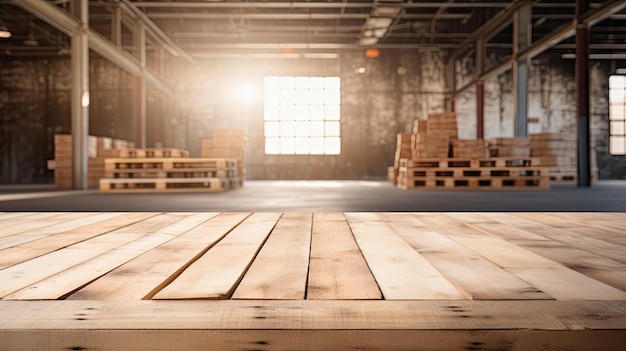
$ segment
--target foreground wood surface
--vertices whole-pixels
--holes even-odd
[[[384,350],[554,350],[622,349],[626,343],[626,213],[107,213],[50,213],[0,213],[0,350],[196,350],[320,350],[353,349]]]

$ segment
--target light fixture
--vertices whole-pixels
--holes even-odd
[[[34,34],[33,25],[33,21],[31,20],[29,24],[29,33],[27,39],[23,41],[23,43],[25,46],[36,47],[34,46],[39,46],[39,42],[36,39]]]
[[[13,35],[12,34],[2,21],[0,21],[0,38],[9,38]]]

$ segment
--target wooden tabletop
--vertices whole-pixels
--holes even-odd
[[[197,349],[204,341],[218,349],[326,349],[363,348],[376,349],[414,349],[417,344],[427,349],[540,349],[544,347],[620,349],[626,341],[626,213],[220,213],[0,212],[0,338],[9,349],[155,349]]]

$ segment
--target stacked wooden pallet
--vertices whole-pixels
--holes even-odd
[[[530,149],[529,138],[521,137],[516,137],[514,138],[495,138],[486,140],[489,150],[489,156],[494,157],[526,157],[530,156]]]
[[[457,139],[452,141],[453,157],[458,158],[483,158],[489,156],[487,145],[484,139],[466,140],[461,140]]]
[[[550,189],[550,182],[547,167],[539,166],[539,160],[529,157],[485,157],[483,158],[448,158],[444,159],[438,158],[401,161],[397,181],[398,187],[406,189],[453,189],[457,190],[464,189]]]
[[[550,167],[550,180],[555,183],[576,184],[577,180],[577,137],[575,133],[539,133],[530,135],[530,148],[531,156],[541,158],[542,162]],[[591,153],[592,159],[592,179],[595,179],[598,171],[594,153]]]
[[[99,180],[105,176],[105,169],[104,162],[106,158],[113,157],[118,157],[121,151],[133,146],[133,143],[125,140],[104,137],[88,136],[88,188],[98,188]],[[72,146],[72,135],[68,134],[56,134],[54,138],[55,158],[49,164],[49,168],[54,170],[55,185],[57,189],[73,189],[72,163],[73,165],[72,156],[73,151]]]
[[[225,158],[237,160],[237,166],[236,175],[238,186],[242,186],[246,177],[246,158],[248,142],[245,132],[241,129],[214,129],[213,134],[211,139],[203,139],[201,153],[202,157],[207,158]]]
[[[106,178],[100,180],[100,191],[105,192],[162,192],[167,191],[184,192],[216,192],[230,189],[237,186],[237,161],[233,159],[215,158],[162,157],[138,157],[136,158],[110,158],[105,161]]]

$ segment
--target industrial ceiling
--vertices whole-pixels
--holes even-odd
[[[560,35],[551,47],[565,55],[575,53],[573,30],[576,23],[575,0],[513,1],[436,0],[420,1],[388,0],[384,1],[362,0],[288,1],[278,0],[221,1],[210,0],[90,0],[89,5],[89,24],[93,30],[109,40],[115,41],[114,18],[121,13],[120,45],[131,54],[134,50],[133,35],[137,21],[146,22],[148,31],[147,51],[152,52],[164,46],[171,52],[191,60],[207,58],[259,57],[272,58],[331,57],[344,50],[362,50],[369,47],[384,49],[432,49],[471,50],[474,41],[479,38],[485,39],[487,54],[494,53],[504,57],[511,52],[513,39],[513,19],[516,9],[526,5],[532,8],[530,23],[533,44],[569,26],[571,35]],[[0,38],[0,53],[4,56],[58,55],[67,53],[70,39],[42,15],[23,7],[28,2],[45,2],[70,14],[75,2],[71,0],[0,0],[0,26],[6,27],[12,34],[10,38]],[[591,54],[598,58],[620,58],[626,55],[626,0],[608,1],[589,1],[589,16],[599,13],[591,30]]]

